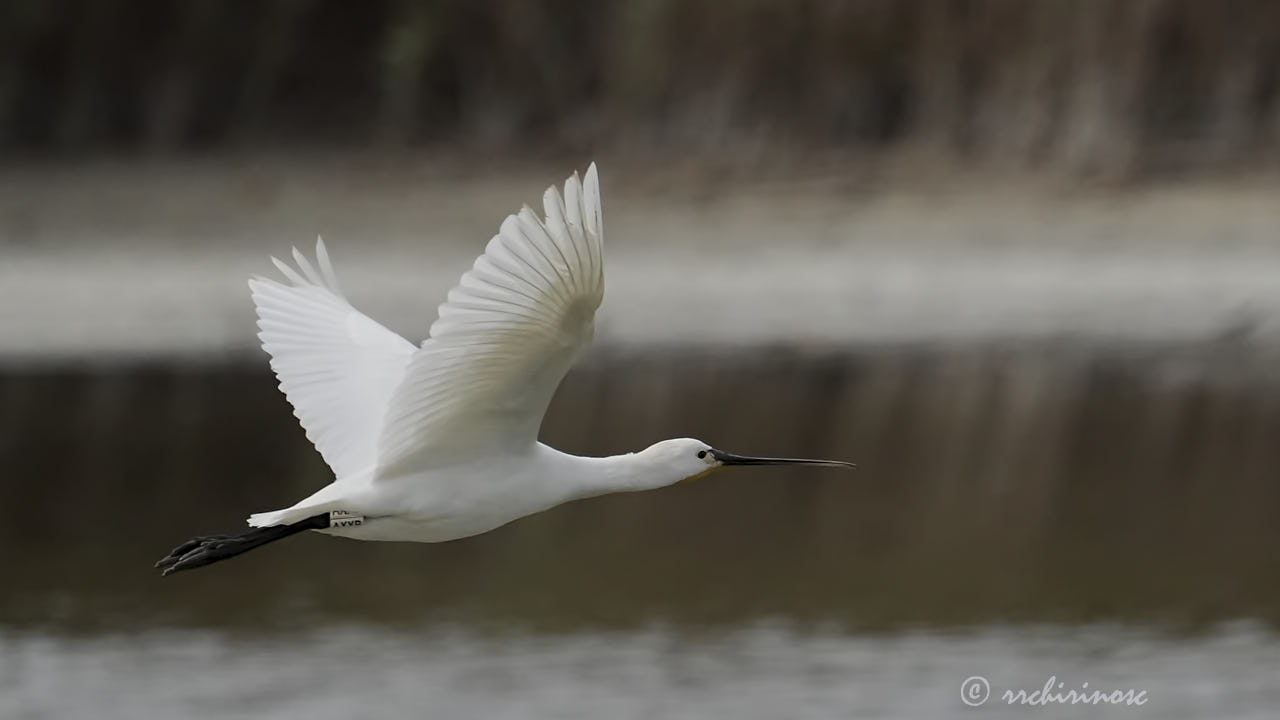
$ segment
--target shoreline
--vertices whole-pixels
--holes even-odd
[[[666,185],[659,192],[621,167],[615,192],[606,183],[607,289],[596,330],[600,346],[771,344],[827,345],[1069,338],[1106,342],[1211,342],[1221,338],[1267,343],[1280,340],[1280,204],[1271,181],[1209,181],[1120,191],[1055,193],[1048,187],[883,187],[855,193],[824,180],[777,185],[731,181]],[[349,167],[332,158],[319,164],[275,162],[264,168],[216,162],[167,162],[131,169],[4,171],[0,181],[0,358],[227,355],[256,347],[253,313],[245,282],[251,274],[273,272],[267,256],[287,254],[292,244],[310,252],[316,232],[323,232],[345,289],[356,307],[414,340],[423,338],[439,304],[509,211],[539,200],[546,181],[528,173],[449,179],[439,167],[395,170]]]

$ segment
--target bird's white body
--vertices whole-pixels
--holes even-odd
[[[574,500],[607,493],[648,489],[668,485],[706,470],[706,462],[697,458],[697,450],[705,446],[695,440],[671,441],[687,447],[688,462],[681,462],[676,453],[647,450],[640,453],[598,458],[573,456],[535,441],[521,452],[475,458],[465,462],[373,482],[372,474],[330,486],[343,510],[363,517],[360,525],[326,528],[319,532],[353,539],[440,542],[484,533],[519,518]]]

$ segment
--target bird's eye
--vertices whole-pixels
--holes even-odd
[[[700,459],[705,459],[707,452],[706,450],[701,450],[697,453],[697,457]]]

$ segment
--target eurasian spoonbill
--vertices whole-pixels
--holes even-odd
[[[544,192],[544,219],[527,206],[506,221],[441,307],[427,339],[418,347],[356,310],[342,293],[323,241],[317,241],[315,266],[295,248],[293,266],[272,258],[287,283],[256,276],[249,282],[263,346],[300,423],[335,475],[334,481],[291,507],[250,515],[244,534],[199,536],[179,546],[156,564],[166,574],[208,565],[307,529],[362,540],[440,542],[475,535],[571,500],[617,492],[657,489],[735,465],[812,465],[854,467],[841,461],[751,457],[724,452],[694,438],[667,439],[638,452],[602,458],[572,456],[537,442],[542,417],[563,376],[589,344],[604,288],[603,225],[597,169],[592,163],[581,182],[576,173],[565,182],[563,198],[554,186]]]

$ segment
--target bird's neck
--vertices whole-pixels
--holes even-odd
[[[575,471],[576,497],[583,498],[619,492],[630,492],[654,489],[670,485],[678,481],[677,473],[665,471],[661,465],[657,464],[643,452],[602,457],[585,457],[571,456]]]

